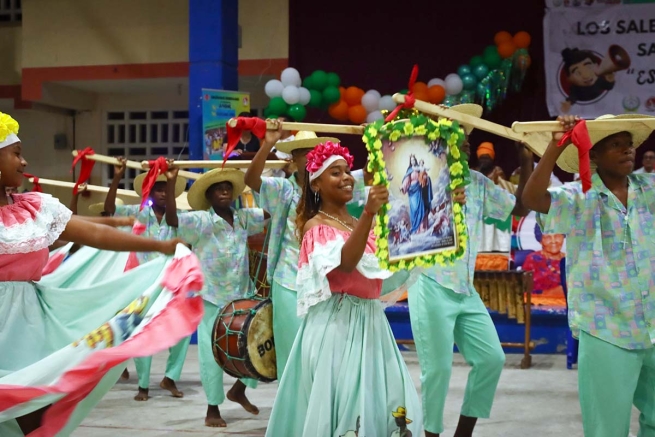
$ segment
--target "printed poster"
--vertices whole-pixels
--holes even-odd
[[[250,112],[250,95],[246,92],[240,92],[219,90],[203,89],[202,111],[203,137],[204,146],[203,153],[205,160],[221,160],[223,157],[223,144],[226,139],[226,122],[231,118],[238,116],[242,111]]]

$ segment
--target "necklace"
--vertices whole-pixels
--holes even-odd
[[[341,220],[327,213],[322,210],[319,210],[318,212],[335,221],[340,224],[351,232],[353,232],[353,228],[345,223]]]

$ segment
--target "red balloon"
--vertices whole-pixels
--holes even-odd
[[[509,32],[505,31],[500,31],[495,34],[494,41],[494,43],[498,46],[505,42],[512,41],[512,36]]]
[[[340,99],[343,100],[344,100],[345,96],[346,88],[342,86],[339,86],[340,95]]]
[[[345,102],[350,106],[360,105],[361,100],[365,93],[363,90],[357,87],[351,86],[346,89],[344,97]],[[366,118],[365,116],[364,122]]]
[[[341,121],[347,121],[349,113],[349,108],[347,104],[344,100],[340,100],[340,101],[329,106],[328,110],[328,114],[335,119]]]
[[[521,31],[515,34],[513,38],[513,41],[516,47],[520,49],[524,49],[529,47],[531,42],[531,37],[529,33],[524,31]]]
[[[444,99],[446,94],[444,88],[440,85],[434,85],[428,88],[428,99],[430,103],[436,104],[440,104]]]
[[[513,55],[516,50],[516,47],[513,41],[502,42],[498,47],[498,52],[500,56],[504,59],[509,58]]]
[[[416,82],[414,85],[412,90],[414,94],[421,93],[427,93],[428,89],[428,85],[423,82]]]
[[[429,94],[427,90],[425,91],[420,90],[416,92],[414,92],[414,95],[415,99],[427,102],[429,101]]]
[[[365,108],[361,105],[357,105],[349,107],[348,112],[348,117],[350,121],[356,124],[361,124],[365,122],[367,118],[367,112]]]

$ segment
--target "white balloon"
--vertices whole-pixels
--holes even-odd
[[[445,81],[441,79],[437,78],[432,78],[428,83],[428,88],[435,85],[439,85],[445,88]]]
[[[284,86],[281,81],[277,80],[269,80],[265,86],[265,92],[268,97],[272,98],[281,96],[284,89]]]
[[[445,77],[445,88],[447,95],[456,95],[460,93],[463,89],[463,83],[460,77],[456,73],[452,73]]]
[[[281,82],[285,87],[290,86],[300,87],[301,83],[300,73],[294,68],[287,68],[282,71],[281,76]]]
[[[383,110],[392,111],[397,106],[393,99],[391,95],[386,95],[382,97],[381,98],[379,102],[379,110]]]
[[[299,103],[304,106],[308,104],[311,98],[311,96],[310,92],[307,88],[301,87],[300,89],[299,87],[299,92],[300,98]]]
[[[372,94],[376,95],[379,100],[381,97],[381,93],[376,90],[372,89],[367,91],[367,94]]]
[[[385,118],[379,110],[376,111],[374,111],[368,114],[367,119],[367,123],[371,123],[378,120]]]
[[[300,99],[300,94],[299,89],[295,86],[288,86],[284,88],[282,93],[282,97],[287,104],[292,105],[299,103]]]
[[[379,105],[380,97],[376,95],[377,91],[373,92],[369,91],[362,97],[361,102],[362,106],[367,110],[367,113],[370,113],[379,109]]]

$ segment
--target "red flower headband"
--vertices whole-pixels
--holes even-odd
[[[328,140],[326,143],[319,145],[307,154],[307,160],[306,169],[310,174],[310,180],[313,180],[319,176],[325,169],[329,165],[334,161],[333,157],[343,158],[347,163],[350,169],[353,166],[354,158],[346,147],[343,147]]]

